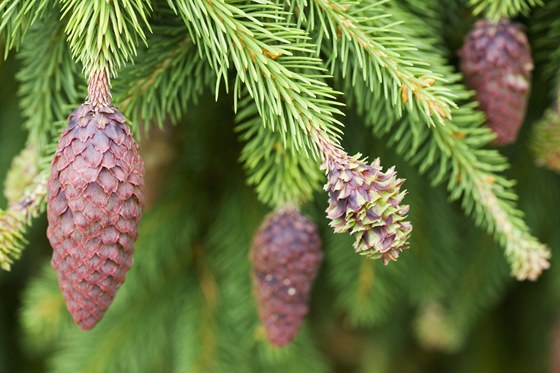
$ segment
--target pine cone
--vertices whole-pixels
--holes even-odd
[[[264,325],[270,343],[280,347],[290,343],[295,337],[308,310],[308,303],[312,284],[318,272],[323,255],[320,248],[321,244],[317,229],[313,222],[295,210],[290,209],[272,213],[267,216],[255,236],[250,255],[250,259],[253,264],[253,287],[259,310],[260,319]]]
[[[331,221],[330,225],[336,233],[350,232],[356,239],[354,245],[355,251],[374,259],[381,258],[386,265],[390,260],[396,260],[401,251],[408,248],[407,240],[412,228],[411,224],[404,220],[409,210],[409,205],[399,206],[406,192],[400,192],[400,187],[405,180],[396,178],[396,174],[393,167],[383,174],[378,157],[371,166],[358,161],[358,156],[349,157],[342,162],[332,162],[328,165],[322,165],[327,172],[328,181],[324,188],[329,194],[329,206],[326,211],[328,217]]]
[[[51,173],[48,184],[48,238],[54,250],[51,262],[57,274],[59,283],[72,318],[84,330],[91,329],[100,320],[111,303],[117,290],[124,281],[125,275],[132,263],[133,247],[142,210],[143,200],[143,163],[137,151],[138,146],[133,137],[123,115],[115,108],[104,102],[94,101],[82,105],[70,115],[68,125],[63,131],[53,160]]]
[[[484,20],[476,22],[474,27],[465,38],[464,47],[458,52],[461,59],[460,67],[465,77],[466,85],[476,91],[476,97],[486,115],[488,125],[498,135],[492,144],[499,145],[511,144],[516,140],[518,131],[524,121],[529,93],[533,65],[529,43],[521,25],[505,20],[494,23]]]

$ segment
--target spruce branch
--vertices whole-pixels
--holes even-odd
[[[240,133],[239,138],[245,142],[240,159],[244,164],[248,174],[247,182],[255,187],[259,200],[265,204],[275,207],[291,204],[300,206],[312,199],[313,193],[320,189],[323,176],[319,169],[319,164],[311,158],[299,155],[289,137],[283,143],[280,131],[272,131],[262,125],[262,120],[258,113],[258,109],[248,95],[239,102],[240,109],[236,116],[236,120],[239,124],[236,129]]]
[[[515,183],[497,174],[509,168],[508,162],[498,151],[484,148],[494,137],[490,130],[483,126],[483,117],[466,101],[472,97],[462,85],[455,83],[460,77],[452,72],[452,68],[447,66],[443,57],[435,46],[418,42],[419,55],[431,64],[433,70],[446,76],[450,82],[449,88],[464,104],[452,110],[453,119],[446,122],[446,126],[436,126],[428,128],[419,128],[415,119],[406,115],[399,121],[393,113],[388,111],[388,106],[381,93],[368,91],[359,80],[353,85],[344,80],[345,92],[365,116],[366,122],[373,127],[375,133],[379,135],[390,135],[390,144],[396,144],[395,150],[404,156],[422,172],[430,171],[432,184],[438,184],[446,181],[448,190],[452,199],[462,198],[462,205],[466,213],[474,218],[476,223],[485,227],[488,232],[493,233],[497,241],[504,246],[506,255],[512,267],[512,274],[519,280],[529,279],[534,281],[548,265],[549,250],[529,233],[529,229],[521,217],[522,213],[515,206],[516,195],[512,188]],[[407,39],[414,42],[423,36],[410,34]],[[395,7],[394,11],[403,13],[406,11]],[[422,41],[430,40],[428,34]]]
[[[22,198],[15,203],[10,205],[7,210],[0,210],[0,268],[9,271],[15,260],[19,259],[26,242],[24,235],[31,223],[32,219],[37,217],[44,209],[45,205],[47,175],[45,172],[41,172],[33,178],[32,182],[26,189]]]
[[[539,63],[543,65],[543,81],[551,81],[551,91],[555,96],[560,89],[560,46],[558,42],[560,39],[560,0],[549,0],[543,7],[538,9],[530,21],[530,29],[534,43],[534,48],[535,60]],[[556,96],[552,98],[556,100]]]
[[[434,130],[434,139],[420,146],[430,148],[436,147],[440,153],[440,164],[452,163],[448,166],[449,177],[447,185],[452,199],[462,198],[462,205],[466,212],[473,217],[478,225],[483,225],[489,233],[493,233],[497,241],[505,247],[505,254],[512,267],[512,274],[519,280],[536,280],[542,271],[549,267],[548,260],[550,253],[547,248],[529,233],[529,229],[522,218],[523,214],[515,207],[516,194],[512,189],[514,183],[496,173],[508,167],[507,161],[495,150],[481,149],[490,137],[484,127],[468,129],[471,124],[463,120],[472,120],[474,114],[470,106],[464,106],[458,111],[463,111],[456,123],[448,123],[445,129]],[[441,171],[448,167],[443,167],[435,171],[438,175],[433,180],[438,183],[441,179]],[[420,167],[428,168],[429,161]],[[418,154],[426,153],[422,150],[417,149]],[[415,163],[423,163],[418,157]],[[480,116],[477,123],[481,124]]]
[[[359,156],[349,157],[339,145],[339,123],[334,117],[339,111],[334,92],[324,81],[325,77],[320,59],[312,57],[312,45],[306,44],[306,33],[280,18],[286,14],[276,5],[270,3],[245,5],[233,3],[177,0],[169,4],[182,15],[194,38],[201,39],[201,52],[207,56],[219,79],[224,78],[229,64],[228,53],[238,74],[235,83],[235,99],[241,95],[242,82],[253,99],[265,126],[274,131],[277,122],[285,145],[288,131],[296,150],[311,150],[313,155],[319,153],[323,161],[322,167],[330,179],[325,188],[330,194],[329,218],[333,219],[333,226],[337,232],[349,232],[356,237],[355,250],[372,258],[382,258],[385,263],[396,259],[401,251],[407,247],[406,241],[411,229],[410,223],[403,221],[408,210],[408,206],[398,206],[405,194],[398,191],[403,180],[397,180],[393,168],[383,173],[378,161],[372,166],[364,165]]]
[[[31,223],[45,208],[46,182],[50,167],[50,160],[54,150],[54,138],[60,130],[63,122],[59,120],[65,117],[67,112],[67,104],[77,100],[77,80],[78,72],[71,60],[69,51],[65,43],[61,23],[56,20],[57,7],[45,9],[52,17],[45,17],[32,26],[20,51],[19,55],[22,60],[22,67],[17,75],[20,85],[21,106],[25,120],[24,125],[29,131],[26,148],[14,160],[8,177],[6,194],[10,197],[7,211],[0,210],[0,264],[4,270],[9,270],[14,261],[19,258],[26,243],[24,235]]]
[[[9,271],[14,261],[20,258],[23,249],[27,243],[24,236],[27,230],[32,225],[32,220],[45,211],[46,204],[47,184],[50,167],[51,159],[55,149],[55,144],[48,144],[41,146],[31,141],[29,136],[26,146],[19,155],[14,159],[7,179],[6,192],[9,203],[6,210],[0,209],[0,268]],[[60,121],[54,123],[53,127],[60,130],[64,122]]]
[[[125,115],[129,118],[135,127],[142,123],[146,132],[154,121],[158,126],[162,126],[167,117],[175,124],[185,113],[189,102],[196,102],[199,96],[208,88],[215,85],[215,76],[207,64],[199,55],[196,47],[189,36],[185,34],[183,24],[173,24],[172,20],[157,18],[158,24],[153,26],[153,33],[147,37],[147,44],[151,47],[140,49],[134,65],[128,66],[119,72],[119,79],[115,80],[113,84],[114,100]]]
[[[281,132],[285,143],[288,132],[292,137],[295,149],[317,156],[319,148],[307,135],[316,128],[337,145],[341,123],[334,117],[340,114],[339,104],[335,99],[337,93],[324,82],[327,76],[321,60],[313,56],[314,45],[309,42],[306,33],[295,26],[284,21],[286,14],[280,7],[269,2],[247,4],[242,1],[226,2],[222,0],[210,2],[204,1],[168,0],[173,10],[179,13],[185,22],[202,55],[206,56],[218,78],[218,84],[222,79],[228,87],[227,74],[229,68],[232,64],[237,74],[234,83],[235,107],[244,87],[254,99],[265,126],[273,130],[277,127]]]
[[[370,90],[383,90],[385,99],[389,100],[400,117],[405,108],[411,115],[418,115],[422,121],[432,125],[436,122],[441,123],[452,115],[450,109],[456,106],[452,100],[453,96],[444,84],[446,82],[442,75],[434,73],[428,69],[428,64],[414,56],[415,48],[396,27],[397,23],[391,16],[383,1],[369,0],[360,2],[352,1],[310,0],[312,8],[307,15],[300,14],[310,31],[318,28],[319,40],[328,45],[330,58],[328,63],[332,72],[336,67],[344,79],[348,77],[353,83],[357,79],[363,79]],[[297,0],[293,4],[299,8],[307,7],[308,0]],[[350,65],[349,61],[358,61]]]
[[[471,198],[479,202],[484,210],[478,211],[478,216],[482,213],[487,215],[486,219],[489,224],[488,230],[494,233],[496,237],[505,248],[505,254],[511,265],[512,274],[520,281],[528,279],[534,281],[539,277],[542,271],[548,269],[550,265],[548,261],[550,254],[548,248],[528,233],[528,229],[522,219],[519,211],[514,209],[511,204],[504,200],[504,193],[493,189],[492,175],[487,175],[484,181],[472,174],[474,187]]]
[[[151,31],[147,19],[152,9],[151,1],[145,0],[116,0],[112,1],[100,0],[85,1],[77,0],[62,0],[62,18],[68,17],[65,29],[72,52],[72,56],[79,59],[83,64],[85,75],[89,76],[92,71],[108,69],[112,76],[117,76],[117,69],[133,59],[137,52],[137,45],[140,40],[146,42],[144,27]]]
[[[496,21],[502,18],[509,19],[513,18],[519,15],[526,15],[531,8],[537,6],[543,6],[543,0],[469,0],[469,4],[473,7],[473,14],[476,15],[483,14],[488,19],[492,21]]]
[[[0,268],[6,271],[9,271],[14,261],[18,259],[20,255],[25,242],[23,235],[24,228],[24,224],[20,221],[23,220],[21,216],[18,212],[0,210]]]
[[[495,150],[481,148],[493,139],[493,134],[487,129],[482,127],[482,118],[468,105],[464,105],[454,111],[454,120],[446,123],[446,126],[437,126],[427,130],[414,129],[416,122],[406,117],[399,122],[401,130],[390,133],[391,143],[399,142],[395,150],[402,154],[422,172],[431,171],[431,180],[435,185],[447,181],[447,188],[452,199],[462,198],[462,205],[468,215],[472,216],[478,225],[484,225],[506,249],[506,255],[512,266],[512,274],[519,280],[529,279],[534,281],[548,265],[549,250],[529,234],[529,230],[522,218],[522,214],[515,206],[516,193],[512,190],[513,182],[497,174],[508,167],[507,161]],[[391,121],[375,123],[379,111],[385,109],[382,103],[378,110],[372,110],[366,118],[368,123],[374,125],[375,132],[380,135],[387,134],[393,125]],[[455,92],[465,88],[461,86],[453,85]],[[372,96],[370,103],[381,98]],[[473,127],[473,123],[479,124]]]
[[[64,25],[58,21],[58,7],[48,8],[46,16],[39,22],[35,23],[29,31],[25,44],[23,44],[18,56],[21,60],[22,66],[17,74],[17,78],[20,83],[18,94],[21,98],[20,107],[25,118],[24,127],[30,132],[28,141],[42,148],[51,143],[58,134],[51,124],[67,117],[66,104],[77,101],[79,95],[76,86],[80,82],[79,71],[72,61],[70,52],[64,38]]]
[[[3,0],[0,4],[0,35],[4,35],[6,39],[5,58],[12,47],[18,49],[22,43],[33,23],[44,15],[45,10],[49,4],[49,0]]]

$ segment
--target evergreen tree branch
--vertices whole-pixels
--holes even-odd
[[[242,1],[226,2],[222,0],[210,2],[204,1],[168,0],[173,10],[179,13],[184,20],[193,38],[199,46],[201,54],[205,55],[218,77],[218,83],[223,79],[227,85],[227,72],[231,63],[237,72],[234,86],[236,105],[244,86],[254,99],[265,126],[273,130],[277,127],[281,131],[284,143],[288,134],[293,137],[294,148],[317,156],[320,150],[316,140],[312,141],[312,133],[317,131],[327,138],[334,146],[338,146],[339,122],[334,116],[340,113],[339,104],[335,99],[336,93],[323,81],[327,77],[320,59],[313,57],[314,45],[309,43],[305,32],[284,21],[286,14],[278,6],[268,2],[246,4]]]
[[[31,225],[31,220],[39,215],[45,209],[46,185],[47,178],[44,172],[34,178],[32,183],[27,189],[23,198],[13,205],[9,206],[7,210],[0,210],[0,268],[9,271],[13,262],[19,258],[26,243],[24,236],[27,229]]]
[[[522,214],[515,206],[516,195],[512,188],[513,182],[497,174],[509,167],[507,160],[495,150],[484,149],[494,136],[489,129],[483,127],[483,117],[466,103],[453,110],[453,120],[449,120],[445,126],[437,126],[429,128],[417,128],[415,119],[406,115],[399,122],[393,114],[387,111],[387,104],[381,94],[367,90],[359,80],[353,85],[345,80],[347,95],[355,101],[360,111],[366,114],[365,119],[378,135],[389,135],[392,143],[396,144],[395,149],[423,172],[431,170],[432,183],[437,184],[447,180],[447,188],[452,199],[462,198],[462,205],[466,212],[473,217],[478,225],[483,225],[505,248],[506,256],[512,265],[512,274],[519,280],[529,279],[534,281],[548,265],[549,250],[529,234],[529,230],[522,218]],[[463,86],[455,83],[459,78],[446,64],[435,48],[424,49],[419,42],[419,54],[429,62],[434,70],[448,77],[451,83],[449,87],[461,101],[472,97]],[[421,34],[411,35],[408,40],[415,41]],[[397,129],[395,123],[399,124]]]
[[[241,158],[248,173],[247,182],[255,187],[258,197],[260,201],[273,207],[283,206],[289,204],[300,206],[312,199],[313,193],[321,189],[321,184],[324,177],[320,171],[318,163],[311,158],[301,156],[297,153],[293,144],[288,137],[284,143],[282,139],[282,134],[278,131],[272,131],[262,125],[262,119],[258,114],[258,109],[248,95],[239,102],[241,108],[235,119],[239,124],[236,130],[240,133],[240,139],[246,142],[241,154]]]
[[[4,270],[9,270],[14,261],[19,258],[25,243],[24,234],[34,218],[45,209],[46,183],[50,169],[51,158],[55,148],[55,140],[64,123],[60,119],[65,117],[68,110],[68,104],[79,100],[76,87],[78,72],[71,60],[62,32],[62,26],[54,16],[37,23],[31,28],[21,51],[22,67],[17,76],[20,83],[21,106],[25,119],[24,125],[29,131],[26,149],[20,154],[28,159],[23,159],[23,167],[18,167],[18,158],[14,161],[10,178],[19,182],[16,187],[24,193],[16,200],[12,200],[6,211],[0,209],[0,265]],[[56,7],[49,12],[57,14]]]
[[[389,100],[400,117],[404,108],[412,115],[418,115],[424,122],[434,125],[434,119],[441,124],[451,115],[451,108],[456,107],[451,99],[452,95],[445,85],[445,79],[439,74],[435,74],[427,68],[428,64],[414,56],[416,47],[407,41],[403,34],[395,27],[398,23],[390,15],[390,9],[384,6],[385,1],[370,0],[358,2],[350,1],[312,0],[308,16],[299,11],[300,17],[305,17],[303,21],[311,31],[319,26],[319,40],[329,44],[329,64],[332,72],[336,68],[344,78],[348,77],[353,83],[357,79],[363,79],[370,90],[383,90],[385,99]],[[302,9],[307,6],[307,0],[298,0],[292,5]],[[358,63],[349,64],[350,60]]]
[[[519,281],[528,279],[534,281],[539,277],[542,271],[549,268],[548,260],[551,256],[548,248],[531,235],[528,228],[520,217],[522,214],[506,199],[512,199],[510,191],[504,190],[503,186],[493,187],[492,175],[486,175],[485,179],[473,172],[471,178],[475,187],[470,197],[480,202],[482,206],[474,215],[486,214],[485,219],[489,225],[488,231],[495,234],[495,236],[505,248],[505,253],[512,267],[512,273]]]
[[[530,30],[533,35],[534,41],[535,60],[544,65],[543,72],[543,81],[551,81],[553,95],[553,99],[556,99],[557,92],[560,92],[560,46],[558,42],[560,39],[560,0],[550,0],[541,8],[536,11],[530,22]]]
[[[0,268],[9,271],[14,261],[20,258],[22,251],[27,243],[24,236],[27,230],[32,224],[32,220],[44,212],[46,205],[47,182],[50,171],[51,158],[54,153],[55,145],[51,144],[41,147],[29,141],[19,156],[14,159],[7,180],[20,180],[17,184],[8,183],[6,193],[10,198],[7,210],[0,209]],[[58,122],[55,127],[60,129],[63,122]],[[19,191],[12,190],[19,187]]]
[[[0,35],[4,35],[6,39],[5,58],[9,51],[13,48],[19,49],[27,33],[35,21],[43,16],[45,10],[49,4],[49,0],[3,0],[0,4]]]
[[[120,109],[131,121],[136,128],[143,122],[146,132],[153,121],[161,127],[167,117],[175,124],[184,114],[189,102],[195,102],[205,89],[214,85],[215,79],[214,74],[204,60],[200,58],[196,47],[189,36],[185,35],[183,24],[176,25],[169,19],[158,19],[159,24],[153,27],[153,33],[147,39],[150,48],[141,49],[134,65],[127,67],[119,72],[119,78],[113,82],[114,101]]]
[[[520,15],[526,15],[532,7],[544,5],[542,0],[469,0],[469,4],[473,7],[473,14],[476,15],[483,14],[488,19],[495,21],[499,20],[501,18],[510,19]]]
[[[390,260],[396,260],[400,251],[406,248],[411,226],[405,220],[408,206],[399,206],[405,194],[398,189],[404,180],[398,179],[393,167],[383,173],[378,159],[371,165],[364,164],[359,155],[349,157],[339,144],[340,123],[333,116],[340,113],[334,91],[324,82],[325,76],[321,60],[313,56],[313,44],[307,43],[307,33],[284,19],[287,15],[280,6],[268,2],[247,4],[239,1],[227,3],[220,0],[210,3],[203,1],[169,0],[172,9],[180,13],[194,38],[200,39],[199,48],[208,58],[220,81],[224,79],[231,59],[237,73],[234,88],[235,107],[244,87],[252,96],[265,126],[272,129],[278,124],[285,144],[288,134],[292,139],[295,151],[303,151],[306,157],[311,153],[316,159],[319,154],[323,162],[321,167],[330,178],[325,188],[330,194],[329,217],[337,233],[349,232],[356,237],[354,248],[359,252],[372,258],[381,258],[386,263]],[[379,180],[384,182],[383,190],[376,189],[372,184]]]
[[[101,0],[84,1],[78,0],[62,0],[62,18],[68,17],[65,30],[67,34],[73,57],[78,58],[83,64],[85,75],[89,76],[91,71],[100,70],[108,70],[113,76],[117,76],[117,69],[122,67],[127,62],[132,60],[136,54],[139,40],[146,42],[144,27],[150,29],[147,19],[151,11],[151,1],[145,0],[115,0],[111,1]]]
[[[72,61],[71,54],[64,37],[64,26],[58,19],[58,7],[53,7],[44,19],[32,27],[18,56],[21,60],[23,66],[17,74],[17,78],[20,83],[19,94],[21,96],[20,107],[25,118],[24,127],[30,132],[28,141],[42,148],[51,143],[58,135],[59,127],[53,128],[53,122],[62,120],[68,115],[67,105],[78,101],[79,96],[76,86],[81,81],[79,77],[79,70]]]

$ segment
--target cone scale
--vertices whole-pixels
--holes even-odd
[[[126,273],[132,264],[133,246],[138,234],[138,224],[142,215],[144,166],[134,139],[124,117],[111,103],[108,78],[105,71],[93,73],[88,83],[89,99],[69,116],[67,127],[62,131],[52,163],[47,193],[47,210],[48,224],[47,235],[53,249],[52,263],[69,312],[77,325],[84,330],[92,329],[101,319],[112,302],[117,290],[124,281]]]

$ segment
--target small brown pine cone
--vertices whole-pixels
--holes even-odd
[[[83,104],[70,115],[68,126],[63,130],[53,159],[51,173],[48,184],[48,238],[54,250],[52,260],[67,307],[74,321],[84,330],[91,329],[100,320],[111,303],[117,290],[124,281],[125,275],[132,263],[133,246],[138,234],[137,229],[141,217],[143,202],[143,186],[144,166],[137,150],[138,146],[133,137],[123,115],[109,104],[100,104],[94,101]]]
[[[321,244],[317,229],[313,222],[293,208],[269,214],[261,225],[254,238],[250,255],[250,259],[253,264],[253,288],[257,303],[260,319],[264,326],[269,342],[279,347],[285,346],[295,338],[308,311],[308,303],[312,284],[318,272],[323,255],[320,248]]]
[[[488,126],[498,135],[492,144],[499,145],[505,145],[515,142],[519,130],[524,120],[530,88],[533,65],[529,43],[521,25],[516,23],[504,20],[494,23],[482,19],[476,23],[473,29],[467,35],[463,46],[459,53],[461,61],[460,67],[468,87],[476,91],[476,97],[480,104],[481,109],[486,114]]]

